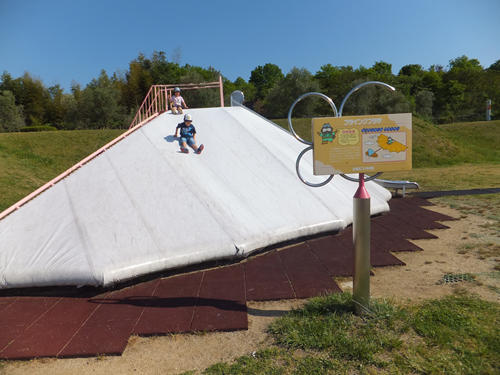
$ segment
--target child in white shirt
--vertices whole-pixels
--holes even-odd
[[[183,112],[183,108],[188,108],[183,98],[180,94],[180,89],[177,87],[175,87],[174,92],[174,96],[172,96],[170,100],[171,102],[171,109],[173,114],[177,114],[178,113],[182,114]]]

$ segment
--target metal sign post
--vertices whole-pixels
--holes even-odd
[[[360,316],[369,311],[370,287],[370,226],[371,222],[370,217],[370,197],[364,185],[364,174],[359,174],[359,186],[353,198],[353,234],[354,256],[353,298],[355,303],[355,310]]]
[[[303,183],[311,187],[318,187],[326,185],[337,174],[346,179],[354,182],[358,182],[359,186],[353,198],[353,238],[354,252],[353,295],[356,311],[360,316],[369,312],[370,300],[370,197],[365,187],[365,181],[373,180],[387,170],[402,170],[411,169],[411,114],[399,115],[363,116],[364,118],[347,119],[341,123],[342,110],[348,97],[360,88],[370,85],[377,85],[395,92],[393,87],[381,82],[367,82],[357,86],[349,92],[343,100],[339,112],[329,97],[319,93],[310,93],[300,96],[291,106],[288,116],[288,124],[293,135],[301,142],[309,146],[299,154],[296,163],[296,171],[299,178]],[[298,102],[307,96],[314,96],[321,97],[329,103],[336,118],[327,118],[313,119],[312,127],[313,139],[317,138],[317,143],[305,141],[297,135],[292,126],[291,117],[293,109]],[[301,174],[299,168],[300,160],[308,150],[314,150],[314,175],[330,175],[323,183],[312,183],[305,180]],[[350,177],[346,174],[363,170],[377,172],[374,176],[366,178],[364,173],[359,173],[359,179]],[[387,167],[389,158],[393,158],[391,167]],[[406,126],[396,126],[402,119]],[[331,145],[336,138],[336,147]],[[344,158],[348,161],[336,160]],[[319,127],[315,120],[319,120]]]

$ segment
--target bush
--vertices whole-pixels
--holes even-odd
[[[29,132],[48,131],[54,131],[58,130],[54,127],[48,125],[44,125],[42,126],[30,126],[24,127],[19,130],[22,132]]]
[[[450,124],[454,122],[454,120],[453,115],[447,115],[449,116],[445,116],[438,118],[437,122],[439,125],[446,124]]]

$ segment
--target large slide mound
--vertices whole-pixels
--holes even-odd
[[[197,130],[197,142],[206,146],[201,155],[180,153],[177,139],[173,137],[177,125],[184,117],[165,113],[142,127],[88,163],[0,221],[0,288],[67,285],[84,285],[107,286],[142,275],[212,260],[244,257],[266,246],[328,231],[341,230],[352,222],[353,197],[358,185],[337,176],[328,184],[319,188],[307,187],[298,178],[295,169],[296,157],[305,148],[290,133],[242,107],[187,110]],[[366,183],[371,199],[371,215],[389,211],[387,202],[391,196],[387,190],[373,183]],[[312,160],[301,160],[301,173],[313,182],[323,181],[326,176],[312,177]]]

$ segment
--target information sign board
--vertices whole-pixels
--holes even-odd
[[[314,160],[314,175],[324,175],[381,172],[412,169],[412,113],[406,114],[396,114],[361,116],[318,118],[312,119],[312,132]]]

